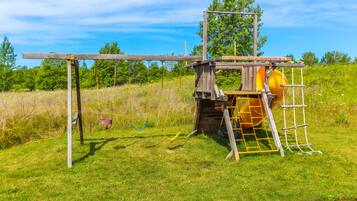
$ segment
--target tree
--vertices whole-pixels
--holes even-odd
[[[15,68],[16,58],[16,56],[14,52],[14,48],[12,44],[10,43],[9,39],[5,36],[2,43],[1,42],[0,53],[0,64],[7,66],[13,68],[11,69]]]
[[[357,58],[356,56],[353,63],[356,64],[357,64]]]
[[[91,88],[95,86],[96,84],[96,78],[93,70],[88,68],[86,63],[84,60],[83,62],[79,69],[80,79],[80,83],[82,88]]]
[[[93,68],[94,74],[96,78],[96,81],[99,86],[104,87],[115,86],[113,85],[121,84],[124,75],[118,75],[118,72],[122,72],[123,68],[125,69],[126,67],[125,61],[115,61],[99,60],[94,62]],[[114,42],[112,43],[106,43],[104,47],[100,49],[99,53],[102,54],[120,54],[122,53],[119,47],[118,43]],[[128,76],[127,72],[125,76]]]
[[[7,37],[5,36],[0,46],[0,87],[1,91],[5,91],[10,90],[12,82],[12,72],[15,67],[16,60],[16,56],[14,52],[14,48]]]
[[[160,78],[161,80],[161,71],[159,66],[158,63],[154,62],[150,64],[148,71],[149,71],[148,74],[149,80],[150,82],[159,80]]]
[[[38,71],[36,79],[36,88],[40,89],[41,90],[46,90],[65,89],[67,86],[67,74],[66,61],[62,60],[50,59],[46,59],[41,63],[41,67]]]
[[[13,82],[13,86],[11,87],[15,90],[19,90],[34,91],[35,89],[35,81],[39,67],[30,68],[30,69],[25,66],[19,66],[13,72],[13,77],[12,75]]]
[[[238,55],[253,55],[253,16],[213,14],[211,13],[208,18],[209,25],[208,26],[208,53],[212,56],[234,55],[235,52]],[[267,40],[267,36],[260,36],[260,29],[262,25],[261,19],[263,11],[259,6],[254,6],[254,0],[214,0],[208,8],[208,10],[247,12],[252,12],[257,13],[258,21],[258,55],[262,55],[263,53],[261,49]],[[199,36],[202,37],[202,23],[201,21],[200,26]],[[199,53],[198,49],[194,48],[198,54]]]
[[[291,61],[295,62],[296,60],[294,55],[293,54],[289,54],[285,56],[291,58]]]
[[[351,58],[348,54],[342,54],[342,55],[339,60],[339,63],[344,64],[350,64],[352,59]]]
[[[148,72],[146,67],[142,61],[131,61],[133,62],[129,62],[129,74],[131,79],[131,83],[138,83],[142,84],[147,82],[148,80],[147,81],[148,76]]]
[[[310,52],[305,52],[302,56],[301,60],[305,63],[304,64],[311,66],[316,64],[320,61],[319,60],[315,54],[316,53]]]
[[[321,61],[322,64],[332,65],[335,64],[347,64],[351,62],[351,57],[344,53],[342,53],[338,51],[328,51],[330,52],[326,52],[322,58]]]

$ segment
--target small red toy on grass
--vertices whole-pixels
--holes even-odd
[[[103,127],[105,130],[109,129],[112,124],[112,119],[110,118],[105,119],[107,118],[102,118],[99,120],[100,122],[103,126]]]

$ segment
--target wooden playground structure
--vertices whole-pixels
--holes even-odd
[[[67,123],[68,145],[67,164],[70,169],[72,164],[72,69],[75,68],[75,74],[77,101],[77,113],[81,144],[83,144],[83,136],[79,69],[78,60],[117,60],[170,61],[188,61],[193,63],[186,68],[193,68],[196,73],[194,96],[196,100],[196,114],[193,132],[197,134],[205,132],[221,133],[228,136],[231,150],[227,157],[239,160],[241,154],[252,154],[272,152],[277,152],[284,156],[284,150],[273,115],[272,109],[273,105],[281,104],[284,114],[284,126],[283,130],[285,144],[285,148],[290,151],[297,150],[303,153],[319,152],[312,149],[307,137],[307,126],[305,115],[303,72],[304,64],[292,64],[290,58],[284,57],[257,57],[257,29],[258,25],[257,14],[253,13],[236,12],[204,11],[202,56],[163,56],[141,55],[95,54],[57,54],[53,53],[45,54],[35,53],[23,54],[23,59],[59,59],[67,61],[67,71],[68,91],[67,110],[68,114]],[[225,56],[207,59],[207,40],[208,14],[246,15],[253,16],[253,49],[252,56]],[[234,91],[224,91],[218,88],[216,81],[216,74],[217,70],[228,71],[241,71],[242,78],[240,88]],[[301,83],[294,83],[294,74],[297,70],[301,72]],[[303,123],[299,125],[296,110],[302,110]],[[288,111],[293,111],[293,123],[289,124],[287,116]],[[286,68],[292,76],[289,84],[284,73]],[[287,98],[288,90],[292,90],[292,103]],[[295,100],[299,94],[302,101],[299,106]],[[302,130],[304,143],[298,135],[298,130]],[[281,69],[281,73],[275,70]],[[298,94],[294,92],[301,90]]]

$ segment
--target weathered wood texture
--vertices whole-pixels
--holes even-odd
[[[257,57],[258,53],[258,45],[257,47],[258,39],[258,16],[255,14],[253,17],[253,56],[256,57]],[[256,75],[258,71],[258,68],[254,67],[254,68],[249,69],[249,84],[249,91],[256,91]],[[256,60],[252,60],[255,62],[256,62]]]
[[[222,96],[216,84],[216,79],[215,70],[241,70],[242,80],[241,86],[240,90],[247,92],[255,92],[256,88],[255,84],[257,71],[247,71],[247,69],[251,69],[255,68],[258,69],[261,67],[265,67],[273,65],[280,67],[303,68],[304,64],[279,63],[265,62],[241,62],[237,63],[231,62],[218,62],[209,61],[200,63],[198,62],[192,65],[196,72],[195,89],[194,96],[199,99],[221,100]]]
[[[73,54],[74,58],[71,57],[71,54],[42,53],[41,53],[27,53],[23,54],[23,59],[58,59],[67,60],[71,59],[80,60],[133,60],[156,61],[200,61],[203,59],[199,56],[169,56],[161,55],[163,56],[145,55],[132,55],[110,54]],[[255,61],[276,62],[287,62],[292,60],[288,57],[263,57],[241,56],[221,56],[223,57],[218,57],[211,60],[216,62],[223,61]],[[295,64],[289,64],[293,66]],[[198,64],[193,64],[196,65]],[[193,65],[188,65],[191,66]]]
[[[206,11],[209,13],[224,14],[231,14],[246,15],[255,15],[255,13],[249,12],[237,12],[223,11]]]
[[[79,65],[79,63],[76,59],[75,61],[72,61],[72,65],[74,66],[75,70],[76,89],[77,106],[78,114],[79,134],[80,138],[80,144],[84,144],[83,124],[82,117],[82,107],[81,100],[80,83]]]
[[[262,61],[279,62],[286,62],[291,61],[291,58],[289,57],[267,57],[249,56],[223,56],[221,57],[215,58],[216,61]]]
[[[192,68],[196,66],[203,65],[207,65],[205,64],[209,63],[215,62],[217,68],[215,69],[221,68],[219,69],[224,69],[224,66],[234,66],[232,67],[238,66],[242,66],[247,68],[251,67],[262,66],[269,66],[273,64],[276,66],[281,67],[285,67],[298,68],[306,66],[302,63],[289,63],[285,61],[275,61],[279,59],[279,58],[264,57],[264,59],[260,59],[254,62],[253,63],[251,59],[246,60],[242,59],[243,60],[235,60],[238,61],[242,61],[240,62],[231,62],[234,61],[229,59],[225,60],[220,58],[216,58],[208,61],[200,62],[202,61],[195,62],[191,64],[186,65],[185,68]],[[248,57],[251,58],[253,57]]]
[[[72,168],[72,63],[69,59],[67,62],[67,166],[68,168]]]
[[[199,134],[200,133],[205,132],[217,132],[221,126],[223,115],[223,108],[224,102],[222,101],[215,101],[200,99],[198,99],[197,106],[196,110],[197,110],[196,120],[195,125],[195,129],[193,130],[197,130]]]
[[[275,145],[280,152],[280,154],[283,158],[285,155],[284,150],[281,144],[280,138],[278,132],[275,122],[272,110],[271,110],[267,94],[266,95],[266,91],[262,92],[262,100],[264,108],[269,124],[270,129],[271,129]]]
[[[207,52],[208,36],[208,15],[207,11],[205,11],[203,12],[203,16],[204,20],[203,18],[202,31],[202,61],[205,61],[207,58]]]
[[[71,59],[80,60],[133,60],[154,61],[200,61],[202,58],[199,56],[164,56],[142,55],[131,55],[109,54],[73,54],[74,58],[71,57],[72,54],[67,54],[45,53],[29,53],[27,54],[23,54],[23,58],[26,59],[58,59],[67,60]]]
[[[223,113],[224,118],[227,131],[230,143],[231,149],[236,160],[240,160],[239,155],[235,138],[233,128],[232,126],[230,117],[228,109],[225,109]],[[231,155],[230,153],[229,156]],[[228,156],[227,158],[229,158]]]
[[[215,67],[214,63],[207,63],[204,65],[200,65],[195,67],[196,74],[195,87],[195,96],[196,98],[207,99],[215,100],[217,96],[216,96],[214,87],[215,85]]]

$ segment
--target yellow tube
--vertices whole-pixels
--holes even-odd
[[[281,103],[281,102],[283,98],[283,89],[281,86],[284,82],[284,84],[288,84],[288,81],[286,77],[282,75],[282,74],[280,71],[276,70],[272,72],[272,73],[269,80],[269,86],[271,93],[276,95],[277,96],[275,100],[274,99],[274,103]],[[261,91],[264,89],[265,75],[265,70],[264,68],[260,68],[258,72],[257,71],[256,82],[257,91]],[[285,88],[285,93],[287,92],[287,88]]]
[[[260,98],[251,98],[246,104],[240,111],[240,116],[241,124],[242,128],[250,128],[257,125],[261,124],[265,116],[264,107],[263,109],[263,104]],[[269,80],[269,86],[271,93],[277,96],[274,100],[273,105],[281,102],[283,98],[283,93],[287,92],[285,87],[285,91],[283,91],[282,84],[287,84],[288,82],[287,78],[283,76],[280,71],[274,70]],[[256,83],[257,91],[261,91],[264,89],[265,75],[265,69],[261,67],[257,73],[256,79]]]

